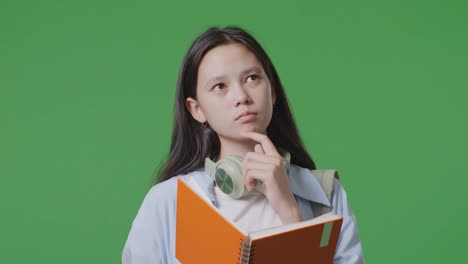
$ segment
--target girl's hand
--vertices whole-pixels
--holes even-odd
[[[283,159],[276,149],[274,145],[266,135],[254,132],[242,132],[241,135],[260,143],[255,146],[255,152],[248,152],[243,159],[242,168],[242,174],[244,182],[250,192],[255,186],[255,180],[260,180],[264,186],[264,193],[269,201],[270,205],[273,209],[280,217],[283,224],[303,221],[304,218],[297,204],[290,187]]]

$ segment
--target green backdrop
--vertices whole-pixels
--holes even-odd
[[[465,167],[467,163],[468,5],[466,1],[290,1],[286,3],[267,1],[193,1],[189,2],[127,1],[38,1],[0,0],[0,263],[119,263],[122,249],[130,227],[144,196],[151,186],[151,174],[168,152],[171,134],[173,101],[178,72],[184,53],[195,37],[210,26],[240,25],[254,35],[272,58],[284,85],[303,139],[318,167],[338,169],[358,221],[364,252],[368,263],[458,263],[466,261],[467,183]]]

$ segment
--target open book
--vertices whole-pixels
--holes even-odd
[[[179,178],[178,182],[176,220],[176,257],[183,264],[226,264],[235,263],[239,264],[246,263],[264,264],[287,263],[318,263],[323,264],[332,263],[340,231],[343,217],[329,213],[306,221],[269,228],[249,233],[239,229],[233,222],[224,217],[210,201],[203,197],[199,191]]]

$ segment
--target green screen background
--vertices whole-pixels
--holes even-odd
[[[119,263],[122,249],[133,219],[152,182],[151,174],[168,153],[172,124],[172,113],[176,82],[183,55],[194,38],[210,26],[238,25],[244,27],[257,38],[272,59],[284,85],[303,139],[318,168],[337,168],[357,218],[367,263],[450,263],[466,261],[467,213],[466,180],[468,56],[468,4],[464,1],[262,1],[195,1],[189,2],[121,1],[26,1],[0,0],[0,263]]]

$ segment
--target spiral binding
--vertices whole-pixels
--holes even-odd
[[[255,249],[255,243],[247,244],[241,237],[240,242],[238,256],[238,264],[252,264],[254,263]]]

